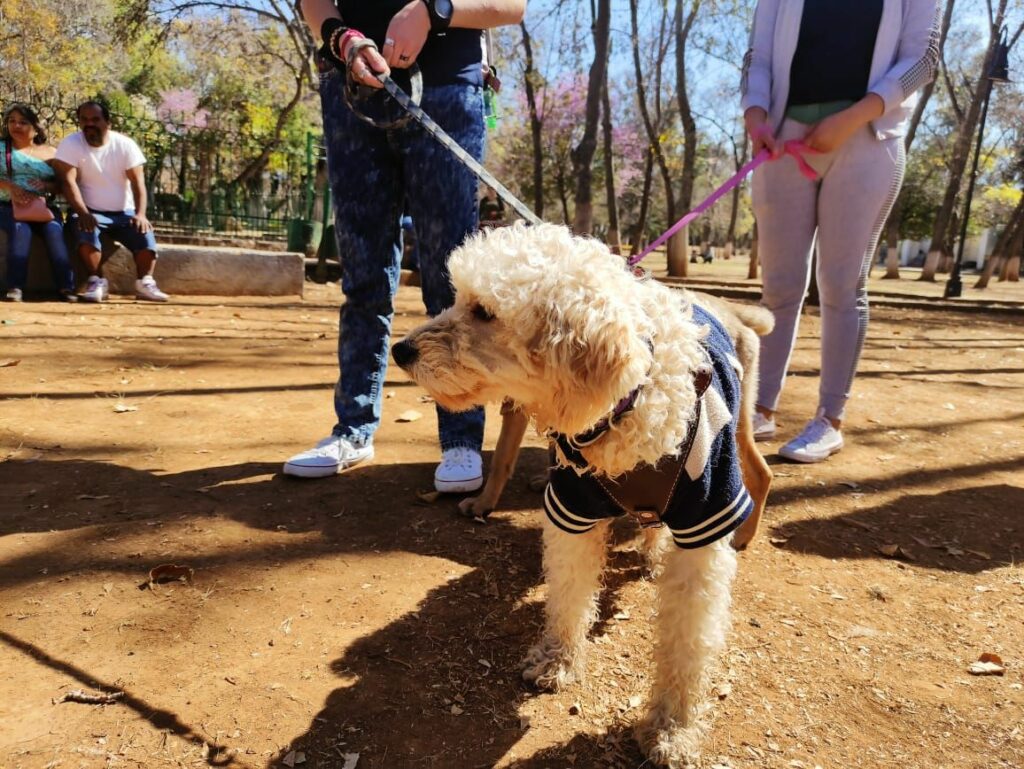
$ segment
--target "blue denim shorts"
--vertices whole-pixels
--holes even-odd
[[[105,233],[112,239],[121,244],[134,254],[144,250],[156,252],[157,246],[153,232],[140,232],[131,225],[131,217],[135,215],[134,209],[121,212],[90,211],[97,221],[97,228],[90,232],[81,231],[78,227],[78,214],[72,214],[68,222],[77,243],[91,245],[97,251],[101,250],[100,234]]]

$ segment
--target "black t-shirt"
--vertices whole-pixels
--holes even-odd
[[[884,0],[805,0],[798,41],[791,66],[789,96],[789,105],[794,106],[846,100],[857,101],[864,97],[867,91],[872,59]]]
[[[431,33],[416,61],[419,65],[425,85],[441,85],[463,83],[482,86],[482,56],[481,31],[469,29],[450,29],[439,35]],[[408,4],[408,0],[336,0],[339,11],[346,25],[354,28],[371,38],[382,48],[388,24],[395,14]],[[396,73],[396,80],[402,80]]]

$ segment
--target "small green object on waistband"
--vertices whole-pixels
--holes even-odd
[[[786,109],[785,117],[800,123],[808,125],[813,125],[828,117],[852,106],[855,102],[851,100],[836,101],[802,105],[791,105]]]

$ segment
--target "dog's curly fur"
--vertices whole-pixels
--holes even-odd
[[[412,333],[395,347],[395,359],[444,407],[455,411],[508,398],[533,417],[540,432],[580,433],[605,417],[625,394],[642,385],[635,407],[584,452],[592,470],[611,477],[678,452],[691,427],[697,400],[693,373],[703,364],[702,329],[693,320],[689,296],[649,280],[635,279],[601,242],[572,236],[563,226],[513,226],[474,236],[452,254],[449,265],[456,296],[455,305]],[[729,629],[730,593],[737,557],[726,539],[695,551],[660,545],[651,549],[665,554],[660,568],[655,680],[647,713],[635,732],[649,759],[659,765],[682,768],[697,759],[708,708],[709,681]],[[605,520],[585,534],[567,535],[544,520],[544,569],[549,588],[544,634],[525,659],[524,678],[543,689],[558,689],[581,676],[588,632],[596,618],[608,525]]]

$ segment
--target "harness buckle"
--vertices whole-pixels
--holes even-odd
[[[630,513],[642,528],[659,528],[664,525],[657,510],[650,508],[639,508],[641,509],[631,510]]]

